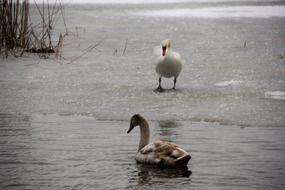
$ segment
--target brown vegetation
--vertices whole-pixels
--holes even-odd
[[[60,57],[61,49],[62,49],[63,39],[67,32],[63,9],[63,5],[60,0],[56,1],[54,4],[50,4],[48,0],[43,0],[42,4],[38,4],[34,1],[31,5],[28,0],[0,0],[0,54],[3,54],[7,57],[10,53],[16,56],[21,56],[25,52],[44,54],[56,53],[56,58]],[[61,18],[64,24],[66,31],[65,29],[64,35],[61,32],[56,39],[53,33],[55,26],[60,18]],[[33,14],[37,14],[38,22],[37,24],[33,24],[31,16],[35,17],[37,15],[31,15],[31,8],[33,8]]]

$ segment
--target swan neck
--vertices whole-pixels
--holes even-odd
[[[149,126],[148,122],[144,119],[143,119],[140,125],[140,135],[141,135],[139,144],[138,151],[142,149],[142,148],[148,144],[149,144],[149,137],[150,135]]]

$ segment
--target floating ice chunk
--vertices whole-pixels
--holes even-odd
[[[267,92],[265,93],[265,97],[268,98],[279,100],[285,100],[285,92],[279,91],[273,91],[271,92]]]
[[[220,83],[216,83],[215,86],[220,87],[234,86],[238,85],[242,83],[242,81],[240,81],[232,79],[233,80],[221,82]]]
[[[34,79],[36,77],[32,76],[27,76],[26,79]]]

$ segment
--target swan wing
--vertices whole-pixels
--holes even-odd
[[[185,60],[183,60],[178,52],[175,52],[171,51],[169,56],[170,56],[174,63],[183,65],[185,62]]]
[[[161,142],[154,143],[156,144],[155,154],[159,155],[160,162],[158,163],[163,163],[164,165],[177,167],[179,166],[183,166],[187,165],[187,164],[191,158],[191,156],[184,150],[179,147],[174,143],[170,142],[161,141]]]
[[[182,165],[186,165],[190,159],[191,157],[187,152],[180,148],[174,143],[165,141],[157,141],[152,143],[151,143],[142,148],[138,153],[136,157],[137,161],[144,163],[159,164],[163,163],[164,165],[173,166]]]
[[[177,52],[171,51],[170,53],[171,57],[174,57],[172,58],[178,61],[181,61],[182,60],[180,54]]]
[[[165,141],[159,141],[154,143],[155,147],[154,152],[160,156],[161,157],[169,157],[174,158],[174,159],[179,157],[184,154],[185,150],[184,152],[181,152],[179,147],[174,143]]]
[[[172,77],[178,77],[182,69],[182,60],[180,59],[180,55],[172,52],[171,53],[166,55],[167,56],[160,56],[158,59],[156,67],[156,72],[161,76],[169,78]]]

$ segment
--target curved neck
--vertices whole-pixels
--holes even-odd
[[[138,151],[142,149],[142,148],[148,144],[149,144],[149,137],[150,135],[149,126],[146,120],[144,119],[143,119],[140,125],[140,135],[141,135],[139,144]]]

